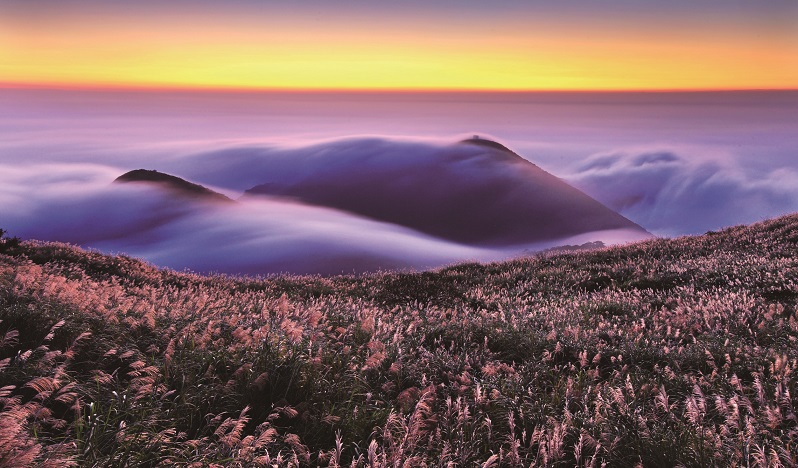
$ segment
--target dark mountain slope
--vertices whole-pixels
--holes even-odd
[[[638,232],[642,238],[646,233],[644,229],[558,178],[529,162],[499,143],[474,137],[429,153],[400,155],[385,151],[364,152],[356,159],[345,160],[337,151],[320,151],[293,165],[276,164],[268,179],[247,191],[246,195],[264,195],[289,197],[306,203],[340,209],[375,219],[408,227],[437,237],[473,245],[497,246],[541,242],[597,231],[625,229]]]

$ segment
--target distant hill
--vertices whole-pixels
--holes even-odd
[[[235,201],[224,195],[209,189],[201,185],[189,182],[179,177],[153,170],[137,169],[128,172],[120,176],[113,181],[116,183],[148,183],[170,191],[175,194],[186,198],[227,203],[232,203]]]
[[[502,246],[554,240],[596,231],[629,230],[638,233],[641,239],[647,234],[643,228],[570,185],[521,157],[500,143],[482,138],[470,138],[444,148],[424,158],[409,155],[405,158],[383,153],[365,154],[349,161],[339,158],[336,152],[320,151],[293,165],[276,165],[268,180],[246,191],[247,196],[264,195],[288,197],[305,203],[339,209],[381,221],[397,224],[441,238],[471,245]]]

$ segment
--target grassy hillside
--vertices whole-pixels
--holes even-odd
[[[420,274],[387,273],[360,277],[275,277],[262,280],[207,277],[161,270],[131,258],[106,256],[66,245],[31,242],[0,245],[0,466],[150,466],[158,464],[256,466],[531,466],[795,466],[798,460],[798,214],[758,224],[690,238],[657,241],[587,252],[552,254],[495,264],[467,264]]]

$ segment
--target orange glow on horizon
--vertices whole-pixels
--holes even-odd
[[[288,87],[266,86],[252,87],[232,85],[187,85],[183,84],[167,85],[132,83],[89,83],[85,82],[75,83],[53,82],[0,82],[0,89],[84,91],[113,92],[172,92],[245,93],[301,93],[305,94],[316,93],[348,93],[355,94],[390,93],[394,94],[439,93],[566,93],[685,93],[761,91],[763,92],[798,91],[798,86],[762,87],[746,87],[634,88],[518,88],[465,88],[447,87],[443,88],[423,87],[412,88],[408,87],[337,87]]]
[[[364,27],[361,23],[307,26],[277,22],[266,27],[240,19],[235,26],[204,18],[180,24],[168,19],[152,20],[142,29],[134,20],[127,23],[78,22],[64,29],[45,22],[37,26],[0,22],[0,84],[23,86],[171,89],[266,90],[385,90],[564,91],[798,89],[798,43],[777,30],[770,35],[735,35],[728,31],[691,31],[676,37],[655,32],[622,30],[608,34],[580,24],[580,34],[552,27],[529,30],[521,25],[508,25],[504,32],[488,35],[474,34],[471,29],[451,27],[441,32],[426,26],[408,28],[398,23]]]

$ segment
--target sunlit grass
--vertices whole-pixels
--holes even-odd
[[[211,277],[160,270],[134,259],[101,255],[63,244],[1,241],[0,255],[0,466],[151,466],[155,465],[306,466],[603,466],[795,466],[798,461],[797,383],[798,349],[798,214],[751,226],[673,240],[658,240],[590,252],[544,255],[495,264],[465,264],[422,274],[384,273],[358,277],[273,277],[264,279]]]

